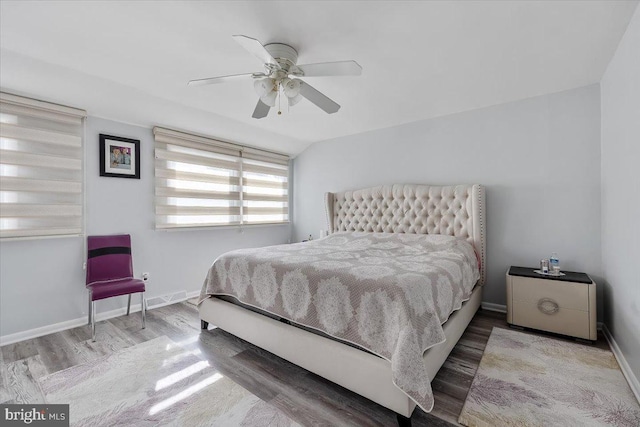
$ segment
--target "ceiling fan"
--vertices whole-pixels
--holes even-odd
[[[258,119],[266,117],[271,107],[275,106],[278,95],[286,97],[289,107],[296,104],[304,97],[328,114],[336,113],[341,106],[304,81],[299,77],[336,76],[360,76],[363,68],[354,60],[296,65],[298,54],[296,50],[288,45],[280,43],[272,43],[263,45],[256,39],[242,35],[233,35],[234,40],[255,56],[264,64],[265,72],[248,73],[193,80],[189,81],[187,85],[194,86],[216,84],[249,77],[254,79],[254,89],[260,98],[251,117]]]

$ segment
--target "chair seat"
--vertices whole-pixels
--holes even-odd
[[[87,285],[87,288],[91,290],[92,299],[93,301],[127,294],[143,292],[145,291],[145,282],[139,279],[129,278],[100,282],[95,282]]]

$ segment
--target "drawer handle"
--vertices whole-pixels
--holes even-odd
[[[537,306],[540,311],[545,314],[551,315],[557,313],[559,310],[559,305],[553,300],[549,298],[543,298],[538,301],[538,302]]]

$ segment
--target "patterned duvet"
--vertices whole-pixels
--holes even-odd
[[[474,249],[467,241],[450,236],[434,235],[348,232],[333,234],[323,239],[302,243],[233,251],[220,256],[210,268],[200,296],[201,301],[212,295],[230,295],[244,303],[272,313],[299,324],[322,331],[336,338],[356,344],[390,361],[394,384],[426,411],[433,408],[433,395],[422,357],[425,350],[446,340],[442,325],[453,311],[458,310],[469,297],[480,276]]]

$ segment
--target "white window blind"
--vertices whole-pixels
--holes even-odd
[[[0,92],[0,238],[11,238],[76,235],[83,233],[83,155],[84,111]]]
[[[227,143],[208,138],[156,127],[154,128],[156,160],[156,229],[234,225],[242,225],[289,222],[288,186],[289,160],[287,156]]]

